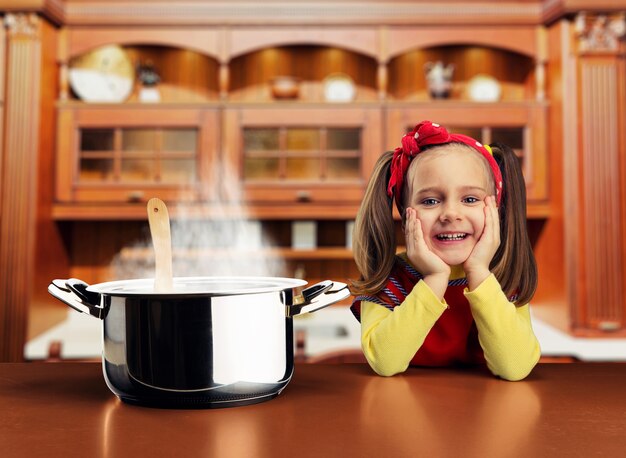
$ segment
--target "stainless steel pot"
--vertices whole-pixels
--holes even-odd
[[[77,279],[55,280],[47,288],[51,294],[74,309],[103,320],[103,372],[108,387],[123,401],[135,404],[165,407],[224,407],[258,403],[275,397],[285,388],[292,376],[294,367],[293,316],[318,310],[350,296],[346,284],[327,280],[312,286],[296,295],[294,289],[305,285],[306,281],[277,277],[175,277],[173,292],[154,292],[154,280],[128,280],[89,285]]]

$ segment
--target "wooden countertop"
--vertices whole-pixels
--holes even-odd
[[[2,363],[0,367],[0,454],[4,457],[167,457],[174,456],[195,457],[379,457],[453,456],[466,457],[555,457],[623,456],[626,444],[626,364],[594,363],[540,364],[524,382],[507,382],[496,379],[481,369],[411,369],[403,375],[387,378],[376,376],[366,365],[297,365],[293,378],[282,394],[267,402],[255,405],[216,410],[165,410],[132,406],[121,403],[106,386],[98,363]]]

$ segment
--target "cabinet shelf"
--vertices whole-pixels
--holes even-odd
[[[78,100],[56,100],[56,109],[107,109],[107,110],[114,109],[128,110],[139,109],[144,109],[157,110],[161,109],[166,110],[178,108],[191,108],[195,109],[204,108],[219,108],[223,104],[219,100],[211,101],[200,100],[196,101],[187,101],[183,102],[177,101],[143,102],[133,101],[129,101],[118,103],[104,103],[86,102]]]
[[[353,250],[343,247],[320,247],[313,249],[296,249],[285,247],[269,247],[271,248],[255,249],[252,250],[244,249],[239,250],[235,249],[230,250],[217,248],[173,249],[173,257],[186,259],[205,258],[222,258],[226,256],[240,255],[249,258],[258,258],[271,259],[276,258],[288,261],[293,260],[353,260]],[[123,261],[141,260],[155,256],[151,248],[125,248],[121,250],[120,255]]]
[[[52,219],[59,221],[100,221],[147,220],[146,209],[146,202],[122,204],[118,203],[96,204],[55,204],[52,208]],[[269,204],[265,205],[257,204],[244,212],[252,219],[270,219],[283,220],[314,219],[318,220],[331,219],[354,219],[359,207],[357,204],[348,205],[328,204],[324,205],[303,203],[297,206],[288,206],[276,204]],[[181,217],[197,220],[217,218],[221,219],[240,218],[243,210],[239,207],[212,207],[208,205],[199,204],[181,207],[169,206],[170,217],[175,218]]]
[[[195,109],[208,108],[244,108],[248,107],[274,109],[284,109],[295,108],[302,109],[309,108],[313,109],[320,108],[326,109],[330,107],[334,109],[365,108],[377,108],[428,107],[439,107],[449,109],[480,109],[484,107],[501,107],[506,108],[538,106],[549,106],[549,101],[538,101],[533,99],[515,100],[502,100],[494,102],[479,102],[461,98],[451,98],[449,99],[407,100],[388,99],[384,100],[356,100],[348,102],[337,102],[294,100],[269,100],[265,101],[231,100],[181,102],[165,101],[154,103],[145,103],[133,101],[120,103],[92,103],[75,100],[57,100],[55,107],[65,109],[108,109],[132,110],[134,109],[167,110],[179,108],[191,108]]]
[[[538,101],[533,99],[513,100],[502,100],[494,102],[481,102],[458,98],[451,98],[449,99],[427,100],[408,101],[398,100],[388,100],[382,103],[386,106],[391,108],[414,107],[438,107],[448,109],[474,109],[479,110],[485,107],[520,108],[538,107],[537,106],[545,107],[549,106],[549,101]]]

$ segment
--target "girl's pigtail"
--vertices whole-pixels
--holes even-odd
[[[374,293],[380,290],[384,285],[393,267],[396,249],[395,228],[393,216],[393,201],[387,194],[387,187],[389,179],[389,169],[394,152],[385,152],[377,162],[366,190],[364,198],[356,218],[353,235],[353,249],[355,261],[361,276],[360,280],[352,282],[352,290],[354,294]]]
[[[519,161],[513,150],[504,144],[496,143],[490,145],[503,177],[504,188],[499,210],[500,214],[500,222],[501,242],[490,267],[505,293],[509,297],[516,296],[514,302],[518,305],[523,305],[528,303],[535,293],[537,285],[537,266],[528,234],[526,211],[526,187]]]

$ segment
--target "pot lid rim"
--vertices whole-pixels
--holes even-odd
[[[306,285],[307,280],[283,277],[237,276],[200,276],[196,277],[173,277],[174,291],[154,291],[154,278],[146,278],[110,281],[91,285],[87,288],[87,291],[113,296],[190,296],[207,295],[216,296],[253,294],[274,292]],[[250,287],[245,287],[247,282]]]

